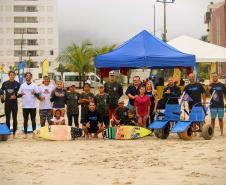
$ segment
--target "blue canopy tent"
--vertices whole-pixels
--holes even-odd
[[[196,60],[194,55],[187,54],[179,51],[166,43],[162,41],[148,32],[144,30],[125,43],[120,46],[111,52],[104,54],[96,56],[95,62],[96,68],[109,68],[113,69],[128,68],[163,68],[186,67],[194,67]]]

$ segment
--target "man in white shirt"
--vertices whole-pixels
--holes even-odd
[[[53,116],[52,113],[52,104],[50,100],[52,92],[55,88],[51,83],[50,85],[50,78],[48,76],[44,76],[43,79],[43,83],[39,88],[40,97],[39,95],[40,104],[39,109],[40,118],[40,122],[42,127],[45,126],[45,125],[46,120],[49,124],[51,124],[51,120]]]
[[[32,75],[30,72],[26,72],[24,76],[25,78],[25,82],[21,85],[18,93],[22,98],[23,117],[24,119],[24,128],[25,138],[27,138],[27,132],[28,120],[30,114],[32,125],[33,132],[36,128],[36,99],[39,97],[39,93],[38,86],[31,81],[32,77]]]

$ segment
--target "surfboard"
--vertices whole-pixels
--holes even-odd
[[[153,132],[150,130],[142,127],[134,126],[114,126],[116,127],[112,127],[105,129],[105,134],[106,138],[117,140],[129,140],[138,139],[149,135]]]
[[[82,129],[69,126],[65,125],[52,125],[48,126],[42,127],[34,131],[35,135],[41,138],[48,140],[62,141],[67,140],[72,140],[74,139],[82,136]]]

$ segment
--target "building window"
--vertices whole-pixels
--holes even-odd
[[[27,41],[27,45],[38,45],[37,40],[38,39],[28,39]]]
[[[21,55],[21,51],[19,50],[14,50],[14,56],[20,56]],[[26,53],[26,51],[22,51],[22,56],[27,56]]]
[[[37,11],[37,6],[27,6],[26,9],[27,12],[37,12],[38,10]]]
[[[54,51],[52,50],[50,50],[50,55],[54,55]]]
[[[37,23],[38,21],[37,22],[37,17],[27,17],[27,23]]]
[[[38,33],[37,28],[27,28],[27,33],[30,34],[37,34]]]
[[[38,50],[31,50],[27,51],[27,56],[38,56],[37,51]]]
[[[26,28],[14,28],[14,34],[19,34],[26,33]]]
[[[14,12],[24,12],[25,10],[25,6],[21,6],[17,5],[18,6],[14,6]]]
[[[26,17],[14,17],[14,23],[25,23],[26,21]]]
[[[22,39],[14,39],[14,45],[21,45],[22,43]],[[25,44],[24,40],[23,42],[23,46]]]

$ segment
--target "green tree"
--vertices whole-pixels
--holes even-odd
[[[71,70],[69,70],[65,67],[66,66],[60,63],[56,69],[57,71],[61,73],[61,80],[63,80],[63,74],[64,72],[68,72]]]
[[[81,89],[81,85],[82,79],[85,79],[85,73],[87,73],[93,70],[94,68],[93,63],[93,59],[95,51],[94,51],[92,43],[88,41],[84,41],[81,45],[82,46],[79,46],[74,43],[69,46],[59,55],[58,60],[59,62],[63,62],[64,63],[66,68],[70,70],[72,72],[78,72],[80,81],[79,86]]]

